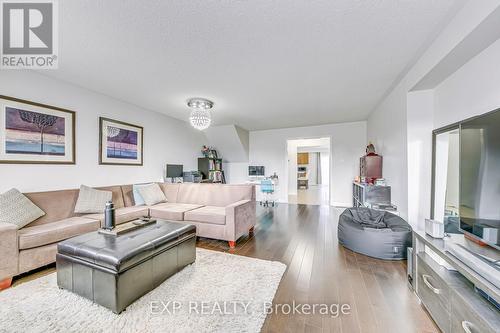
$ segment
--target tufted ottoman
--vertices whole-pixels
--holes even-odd
[[[58,244],[56,257],[57,271],[57,283],[60,288],[66,289],[91,300],[115,312],[119,313],[136,300],[158,286],[169,277],[188,265],[194,262],[196,257],[196,226],[158,220],[155,224],[150,225],[116,236],[92,232],[66,240]]]

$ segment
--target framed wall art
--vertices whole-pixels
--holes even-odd
[[[25,164],[75,164],[75,112],[57,107],[0,95],[0,163]]]
[[[139,126],[134,125],[112,119],[100,117],[99,122],[100,129],[99,132],[99,164],[108,165],[134,165],[143,166],[143,128]]]

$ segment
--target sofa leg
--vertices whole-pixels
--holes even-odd
[[[5,279],[0,281],[0,291],[6,289],[10,287],[12,283],[12,278],[7,278]]]
[[[228,241],[229,247],[232,249],[236,248],[235,247],[236,242],[234,241]]]
[[[252,226],[249,230],[249,234],[250,236],[254,234],[254,226]]]

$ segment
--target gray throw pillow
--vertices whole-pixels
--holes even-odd
[[[143,199],[146,205],[153,205],[158,203],[167,201],[167,199],[165,195],[158,184],[154,183],[152,184],[139,187],[138,186],[138,191]]]
[[[112,192],[110,191],[97,190],[87,186],[81,185],[78,198],[76,203],[74,213],[103,213],[104,211],[106,202],[112,200]]]
[[[34,221],[40,217],[45,215],[45,212],[38,207],[17,189],[12,189],[0,195],[0,223],[8,223],[16,225],[19,229]]]

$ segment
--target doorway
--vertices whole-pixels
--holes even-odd
[[[288,177],[287,181],[288,187],[288,202],[295,204],[320,205],[330,205],[330,179],[331,141],[329,137],[322,138],[300,139],[293,139],[287,140],[288,170]]]

